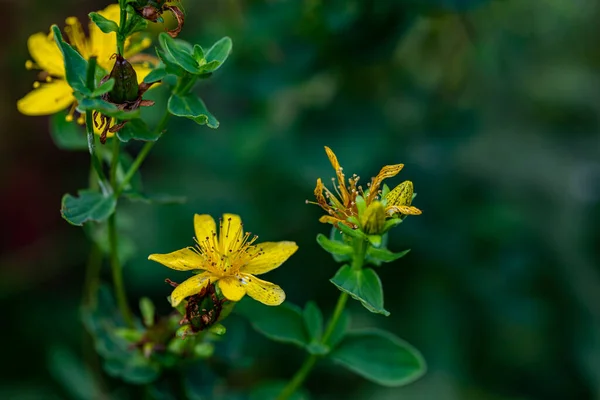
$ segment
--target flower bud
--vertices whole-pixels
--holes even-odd
[[[387,206],[410,206],[412,201],[413,193],[413,183],[410,181],[404,181],[396,187],[385,196],[385,200],[387,201]]]
[[[374,201],[367,207],[361,218],[361,222],[363,229],[364,233],[368,235],[375,235],[381,233],[386,219],[385,209],[382,203],[378,201]]]

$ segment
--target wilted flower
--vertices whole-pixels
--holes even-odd
[[[337,226],[341,223],[355,229],[360,228],[369,234],[381,233],[385,220],[400,215],[420,215],[422,211],[411,205],[413,193],[413,184],[409,181],[404,182],[382,197],[382,184],[384,179],[393,177],[398,174],[404,165],[400,164],[384,166],[376,176],[372,178],[367,190],[358,185],[359,177],[355,174],[350,177],[346,183],[345,176],[335,154],[329,147],[325,146],[326,153],[336,173],[337,181],[333,178],[334,192],[330,191],[319,178],[314,192],[317,204],[328,213],[318,220],[324,223],[330,223]]]
[[[266,305],[279,305],[285,300],[285,292],[277,285],[260,279],[253,276],[266,273],[278,267],[292,255],[298,248],[294,242],[267,242],[255,245],[257,236],[253,236],[248,232],[244,233],[240,216],[232,214],[224,214],[220,221],[218,234],[214,219],[209,215],[201,215],[195,214],[194,221],[197,247],[189,247],[167,254],[151,254],[148,259],[158,262],[172,269],[183,271],[196,271],[197,275],[193,276],[177,286],[171,294],[171,304],[175,307],[186,297],[198,294],[210,283],[216,283],[224,297],[232,301],[238,301],[246,294]]]
[[[53,114],[72,106],[67,120],[72,120],[76,104],[72,89],[65,79],[65,73],[64,58],[55,41],[52,33],[46,34],[39,32],[29,37],[28,42],[29,51],[33,61],[27,61],[26,65],[28,69],[40,69],[39,80],[34,83],[34,90],[29,93],[17,102],[17,108],[22,114],[36,116]],[[76,17],[68,17],[66,21],[65,33],[71,45],[87,60],[93,56],[97,57],[98,66],[109,72],[113,65],[111,58],[116,49],[116,32],[104,33],[93,23],[89,22],[89,37],[86,37],[81,24]],[[152,40],[146,39],[137,40],[135,35],[125,41],[125,57],[132,59],[139,83],[151,70],[148,61],[155,58],[133,56],[150,46]],[[120,8],[116,3],[98,12],[102,16],[119,24]],[[84,119],[82,115],[77,122],[83,123]]]

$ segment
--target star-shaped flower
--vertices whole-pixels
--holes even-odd
[[[151,254],[148,259],[158,262],[172,269],[182,271],[196,271],[196,274],[176,287],[171,295],[171,303],[174,308],[185,298],[198,293],[211,282],[217,284],[223,296],[232,301],[238,301],[246,294],[264,304],[274,306],[281,304],[285,299],[285,293],[278,285],[259,279],[255,275],[263,274],[277,268],[291,256],[298,248],[294,242],[285,241],[254,244],[257,238],[248,232],[244,233],[241,218],[233,214],[224,214],[219,224],[219,232],[217,232],[216,223],[210,215],[201,215],[195,214],[194,223],[197,245],[166,254]]]

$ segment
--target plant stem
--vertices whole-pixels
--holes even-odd
[[[99,284],[99,275],[102,263],[102,252],[96,243],[92,242],[92,245],[86,267],[83,296],[82,297],[82,306],[94,309],[96,305],[96,294]]]
[[[117,33],[117,51],[119,55],[124,56],[124,47],[125,37],[124,33],[126,28],[127,19],[126,4],[126,0],[119,0],[120,12],[120,16],[119,29]]]
[[[128,170],[118,188],[116,189],[115,194],[117,197],[122,193],[124,189],[133,177],[154,145],[155,145],[156,141],[149,141],[144,144],[142,149]],[[171,114],[166,111],[162,118],[155,130],[157,134],[162,132],[165,128],[167,123],[170,118]]]
[[[304,360],[304,362],[300,368],[279,395],[276,400],[286,400],[299,388],[308,376],[320,356],[312,354]],[[322,338],[321,343],[327,346],[330,339],[336,327],[343,312],[349,296],[346,292],[342,292],[339,297],[333,315],[329,321],[324,334]],[[354,245],[354,251],[351,269],[357,270],[363,268],[368,242],[356,238]]]
[[[110,261],[112,273],[114,289],[118,306],[125,322],[128,327],[134,327],[133,319],[131,311],[127,302],[126,294],[123,281],[122,267],[118,255],[118,239],[116,225],[116,211],[108,218],[108,229],[110,253]]]

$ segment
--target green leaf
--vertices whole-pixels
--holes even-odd
[[[267,306],[245,296],[236,306],[235,312],[245,317],[252,325],[256,330],[272,340],[291,343],[303,347],[308,346],[309,340],[301,310],[296,306],[286,303],[279,306]]]
[[[333,226],[331,228],[329,240],[334,242],[338,242],[344,244],[349,245],[339,229]],[[348,255],[337,254],[335,253],[330,253],[335,261],[339,263],[350,261],[352,258],[352,253]],[[317,240],[318,242],[318,237]]]
[[[133,33],[146,30],[148,23],[148,21],[136,13],[132,11],[128,15],[126,27],[124,34],[125,37],[132,35]]]
[[[363,232],[358,229],[354,229],[342,223],[338,223],[338,227],[342,233],[350,237],[360,239],[366,240],[366,236]]]
[[[174,75],[181,76],[185,72],[176,62],[174,58],[167,52],[157,47],[155,47],[157,55],[162,62],[165,66],[166,73]]]
[[[113,89],[115,82],[114,78],[111,78],[98,87],[93,91],[92,92],[90,96],[93,97],[98,97],[108,92]]]
[[[215,129],[219,127],[219,123],[216,119],[207,109],[203,101],[192,93],[182,96],[174,94],[169,98],[167,106],[170,113],[176,116],[185,117],[190,119],[201,125],[205,124],[210,127]]]
[[[383,229],[382,227],[382,232],[386,232],[390,230],[392,228],[402,223],[403,220],[400,218],[394,218],[387,220],[384,224]]]
[[[380,247],[382,243],[382,239],[381,235],[368,235],[367,238],[370,244],[375,247]]]
[[[232,40],[228,37],[224,37],[216,42],[206,53],[205,57],[206,63],[201,68],[204,73],[208,72],[212,72],[218,69],[226,60],[231,52],[232,48]]]
[[[159,67],[154,69],[145,77],[143,81],[146,83],[152,83],[157,82],[161,80],[167,75],[167,71],[166,68]]]
[[[326,251],[332,254],[332,255],[336,255],[345,260],[351,258],[354,251],[353,247],[347,244],[337,241],[331,240],[322,234],[318,234],[316,239],[318,244]]]
[[[147,327],[151,327],[154,325],[155,313],[155,307],[152,301],[147,297],[142,297],[139,302],[139,305],[144,325]]]
[[[92,12],[88,14],[90,19],[95,23],[102,32],[107,34],[112,32],[116,32],[120,29],[117,23],[104,17],[96,12]]]
[[[83,128],[73,121],[70,122],[66,121],[67,111],[63,111],[51,116],[50,123],[50,131],[52,139],[58,148],[65,150],[87,150],[88,148],[87,139]]]
[[[388,263],[396,260],[406,255],[410,250],[410,249],[398,253],[394,253],[387,249],[383,248],[378,248],[370,247],[367,251],[366,258],[367,261],[379,266],[383,262]]]
[[[198,63],[192,54],[192,49],[190,44],[180,39],[174,39],[163,31],[159,36],[159,41],[163,49],[170,54],[175,63],[182,67],[185,70],[193,74],[196,74],[200,71]]]
[[[355,299],[360,301],[366,309],[374,313],[382,314],[388,316],[389,312],[383,308],[383,291],[380,279],[374,270],[369,268],[354,270],[348,265],[344,265],[339,269],[335,275],[330,281],[342,291],[348,293]]]
[[[123,120],[129,120],[141,117],[140,116],[140,110],[128,111],[119,110],[114,104],[105,101],[98,98],[88,98],[76,95],[75,97],[78,101],[77,110],[82,113],[88,110],[92,110],[97,111],[104,115]]]
[[[193,55],[195,59],[198,63],[201,63],[205,62],[205,54],[203,49],[199,44],[195,44],[193,47]]]
[[[89,190],[79,190],[77,198],[69,194],[63,195],[62,202],[61,213],[63,218],[71,224],[80,226],[87,221],[95,221],[100,222],[105,220],[114,212],[116,205],[116,199],[112,196],[105,197],[101,193]]]
[[[396,387],[408,384],[423,376],[426,370],[426,363],[418,350],[403,340],[388,332],[375,329],[360,331],[350,332],[330,354],[332,360],[367,379],[380,385]]]
[[[72,88],[85,94],[90,94],[91,92],[86,85],[86,78],[88,63],[73,47],[64,41],[60,30],[55,24],[51,28],[54,35],[54,38],[63,56],[65,69],[66,80]]]
[[[119,140],[123,142],[127,142],[131,140],[150,141],[155,141],[161,137],[162,133],[158,133],[148,127],[144,120],[138,118],[131,120],[120,129],[116,134]]]
[[[309,338],[313,341],[320,341],[321,337],[323,333],[323,316],[321,311],[317,305],[314,301],[309,301],[306,305],[303,311],[303,315],[307,332],[308,332]]]

